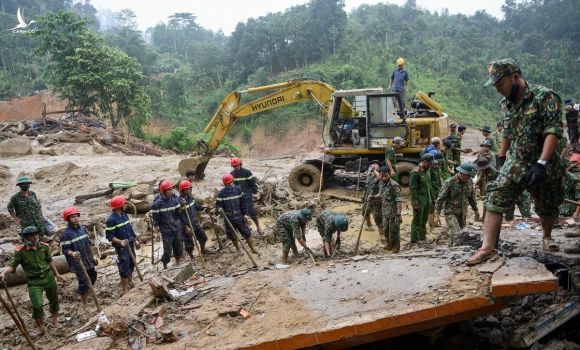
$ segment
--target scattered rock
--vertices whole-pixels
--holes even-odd
[[[54,148],[50,147],[45,147],[47,148],[39,148],[38,151],[39,154],[44,155],[57,156],[57,154]]]
[[[40,180],[50,178],[61,175],[68,174],[80,167],[70,161],[66,161],[42,168],[38,170],[34,173],[34,178]]]
[[[11,173],[8,167],[4,165],[0,165],[0,178],[3,179],[8,179],[11,177]]]
[[[491,315],[487,317],[485,321],[490,325],[494,326],[495,325],[499,325],[500,323],[499,319],[496,317],[492,315]]]
[[[28,138],[20,137],[16,137],[18,138],[13,138],[5,140],[0,143],[0,155],[5,156],[18,156],[30,154],[32,149],[31,142]]]

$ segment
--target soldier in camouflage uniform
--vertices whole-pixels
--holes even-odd
[[[485,85],[494,85],[498,93],[505,97],[500,104],[504,113],[502,146],[498,155],[498,164],[502,166],[498,178],[488,186],[488,193],[486,203],[487,213],[484,226],[484,237],[482,247],[465,262],[469,265],[474,265],[482,262],[497,254],[495,248],[502,222],[502,214],[506,212],[517,196],[524,190],[528,190],[534,199],[535,205],[535,212],[539,215],[543,232],[543,248],[547,250],[557,250],[551,235],[558,213],[558,209],[563,199],[561,188],[561,183],[565,170],[565,165],[560,156],[561,152],[559,141],[563,136],[562,110],[560,97],[553,91],[543,86],[528,84],[522,77],[519,66],[510,58],[492,62],[488,66],[489,78]]]
[[[275,234],[281,239],[283,247],[282,256],[282,260],[284,263],[288,263],[288,254],[290,249],[292,249],[294,256],[298,256],[298,252],[295,241],[296,239],[303,246],[306,251],[310,251],[305,241],[306,229],[306,223],[312,219],[312,211],[308,208],[304,208],[300,210],[294,210],[288,211],[282,214],[277,218],[275,230]]]
[[[447,138],[442,140],[442,146],[440,152],[443,156],[442,161],[436,154],[436,158],[441,164],[440,168],[441,170],[442,180],[444,181],[452,176],[452,171],[453,167],[450,163],[452,156],[452,151],[453,143]]]
[[[378,193],[379,187],[379,176],[378,170],[380,167],[380,163],[377,161],[373,161],[367,175],[365,190],[363,198],[364,198],[364,202],[363,206],[362,211],[365,216],[366,223],[368,228],[372,227],[370,216],[372,215],[381,235],[382,235],[381,210],[381,201],[371,198]]]
[[[564,198],[574,201],[580,201],[580,179],[575,175],[567,171],[566,171],[562,185],[564,193]],[[562,203],[559,208],[559,212],[560,216],[567,217],[571,217],[576,211],[578,206],[568,203]]]
[[[390,177],[395,177],[397,172],[396,163],[397,165],[396,156],[396,150],[403,148],[405,145],[405,140],[401,137],[396,136],[393,140],[392,145],[387,144],[385,151],[385,163],[390,172]]]
[[[484,139],[480,144],[481,150],[475,153],[477,157],[477,159],[481,158],[485,158],[489,159],[492,164],[496,164],[496,155],[491,149],[491,144],[489,139]]]
[[[449,227],[450,245],[452,246],[456,245],[459,231],[466,226],[466,222],[468,210],[468,204],[471,206],[475,214],[476,221],[479,221],[479,216],[473,183],[471,179],[476,173],[474,166],[470,163],[464,163],[456,168],[457,174],[444,182],[435,205],[435,221],[440,222],[439,216],[443,207],[447,225]]]
[[[345,215],[336,213],[336,212],[329,210],[323,210],[318,216],[316,222],[318,231],[323,240],[325,258],[332,256],[332,237],[335,231],[337,235],[336,242],[336,249],[339,249],[341,242],[340,237],[340,233],[348,230],[349,220]]]
[[[481,198],[486,196],[486,189],[489,183],[490,183],[496,179],[498,174],[499,174],[498,170],[494,167],[495,159],[492,161],[488,158],[478,158],[474,163],[477,174],[475,184],[475,188],[479,188]],[[485,213],[485,207],[484,210]]]
[[[420,164],[410,172],[409,187],[411,198],[411,202],[413,209],[413,218],[411,226],[411,242],[415,243],[426,239],[427,230],[426,229],[430,207],[432,200],[432,194],[430,174],[429,170],[431,162],[433,158],[433,154],[424,154],[421,158]]]
[[[440,226],[434,221],[434,215],[435,201],[441,189],[442,185],[442,179],[440,165],[436,158],[431,161],[430,171],[430,175],[432,194],[432,199],[429,212],[429,216],[428,221],[430,228],[436,227]]]
[[[497,150],[496,153],[498,152],[501,146],[502,136],[502,125],[501,121],[497,123],[496,128],[492,134],[492,136],[494,139],[497,146]]]
[[[489,145],[491,152],[496,153],[497,153],[498,149],[495,137],[492,136],[492,128],[486,125],[479,129],[482,133],[484,140],[488,140],[489,141]]]
[[[17,178],[17,184],[20,188],[19,192],[12,196],[7,206],[8,211],[13,219],[21,226],[21,229],[31,226],[37,227],[41,241],[45,235],[44,218],[42,211],[41,205],[35,193],[35,192],[28,190],[33,181],[28,176],[22,176]]]
[[[450,131],[449,135],[447,139],[452,143],[450,160],[455,164],[453,165],[459,165],[460,163],[461,151],[460,152],[461,146],[461,139],[458,133],[457,132],[457,125],[455,124],[451,124],[450,127]]]
[[[504,214],[504,221],[513,221],[514,219],[515,206],[517,205],[519,209],[520,213],[523,218],[531,218],[531,206],[532,202],[530,194],[526,189],[519,194],[517,198]]]
[[[403,198],[401,193],[401,189],[398,183],[391,178],[387,167],[382,167],[380,170],[381,180],[379,193],[375,196],[381,199],[382,203],[382,214],[383,230],[386,241],[386,249],[393,253],[398,253],[400,250],[400,230],[402,206]]]

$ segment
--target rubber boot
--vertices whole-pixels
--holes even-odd
[[[237,238],[233,238],[235,239],[232,239],[232,242],[236,249],[236,250],[238,253],[241,252]]]
[[[206,243],[204,242],[199,242],[201,252],[204,256],[206,253],[205,245]]]
[[[368,229],[372,228],[372,226],[373,226],[371,221],[370,214],[368,214],[365,216],[365,220],[367,228]]]
[[[191,260],[194,260],[194,257],[193,250],[187,250],[187,253]]]
[[[251,237],[247,237],[246,239],[245,237],[246,242],[247,242],[249,247],[252,252],[253,253],[259,256],[260,255],[258,251],[255,249],[252,238]]]
[[[282,260],[282,261],[284,264],[288,264],[288,259],[289,251],[284,251],[283,249]]]

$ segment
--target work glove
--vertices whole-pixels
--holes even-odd
[[[506,156],[498,156],[496,159],[496,166],[499,168],[501,168],[504,164],[506,160]]]
[[[539,163],[535,163],[528,171],[525,176],[524,180],[527,186],[530,186],[539,185],[545,182],[546,178],[546,167],[543,165]]]

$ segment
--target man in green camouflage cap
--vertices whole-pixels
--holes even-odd
[[[349,226],[349,220],[345,215],[329,210],[323,210],[317,217],[316,223],[318,231],[323,240],[325,258],[332,256],[333,247],[332,246],[332,238],[335,232],[337,234],[336,241],[336,249],[339,249],[341,243],[340,236],[341,232],[347,231]]]
[[[496,155],[492,149],[491,148],[491,143],[489,139],[484,139],[480,144],[481,149],[477,152],[475,154],[477,158],[477,159],[484,158],[489,159],[492,164],[496,164]]]
[[[365,185],[365,191],[363,196],[364,200],[362,211],[365,216],[364,218],[368,229],[372,228],[370,217],[372,215],[376,225],[379,229],[379,234],[382,235],[381,210],[381,204],[380,200],[373,199],[373,196],[377,194],[379,189],[379,176],[378,170],[380,167],[380,162],[375,160],[370,162],[370,164]]]
[[[563,199],[561,183],[565,170],[565,165],[560,156],[562,150],[559,141],[563,135],[561,99],[555,92],[543,86],[529,84],[523,78],[520,68],[511,58],[491,62],[488,66],[489,77],[484,86],[493,85],[498,93],[504,97],[500,104],[504,114],[502,121],[503,127],[503,137],[497,160],[501,168],[497,179],[488,186],[488,193],[485,205],[487,210],[484,226],[484,235],[482,247],[473,255],[467,259],[466,264],[471,265],[478,264],[497,254],[495,248],[502,222],[502,216],[524,190],[528,190],[535,201],[535,212],[539,215],[543,233],[543,248],[547,250],[558,250],[551,235],[558,213],[558,209]]]
[[[386,242],[386,249],[393,253],[398,253],[400,250],[400,227],[402,220],[401,218],[403,198],[399,184],[390,177],[390,172],[387,167],[383,167],[379,170],[381,177],[380,189],[376,197],[381,199],[382,203],[382,216],[383,230]]]
[[[7,206],[8,211],[12,217],[21,227],[23,229],[29,226],[35,226],[39,231],[40,238],[42,240],[45,234],[44,225],[44,217],[42,213],[41,205],[35,193],[29,189],[32,181],[28,176],[21,176],[17,178],[16,186],[20,187],[20,191],[12,196]]]
[[[288,258],[289,250],[292,249],[294,256],[298,256],[298,252],[295,241],[296,239],[303,246],[305,250],[311,252],[305,242],[306,228],[306,223],[312,219],[312,211],[308,208],[304,208],[300,210],[291,210],[284,213],[277,218],[275,230],[276,233],[281,240],[283,245],[282,260],[284,263],[288,263]]]
[[[422,156],[419,166],[413,169],[410,174],[409,185],[409,189],[411,196],[411,202],[413,209],[413,219],[411,225],[411,242],[418,242],[426,239],[427,232],[426,227],[431,203],[433,198],[432,193],[430,171],[429,172],[431,161],[434,159],[432,154],[427,153]]]
[[[435,221],[440,222],[439,216],[442,209],[444,209],[446,223],[449,228],[450,246],[456,245],[459,231],[466,226],[468,204],[471,206],[475,214],[476,221],[480,220],[475,194],[474,186],[471,178],[477,174],[473,164],[469,163],[462,163],[456,170],[456,175],[446,180],[443,184],[435,204]]]

